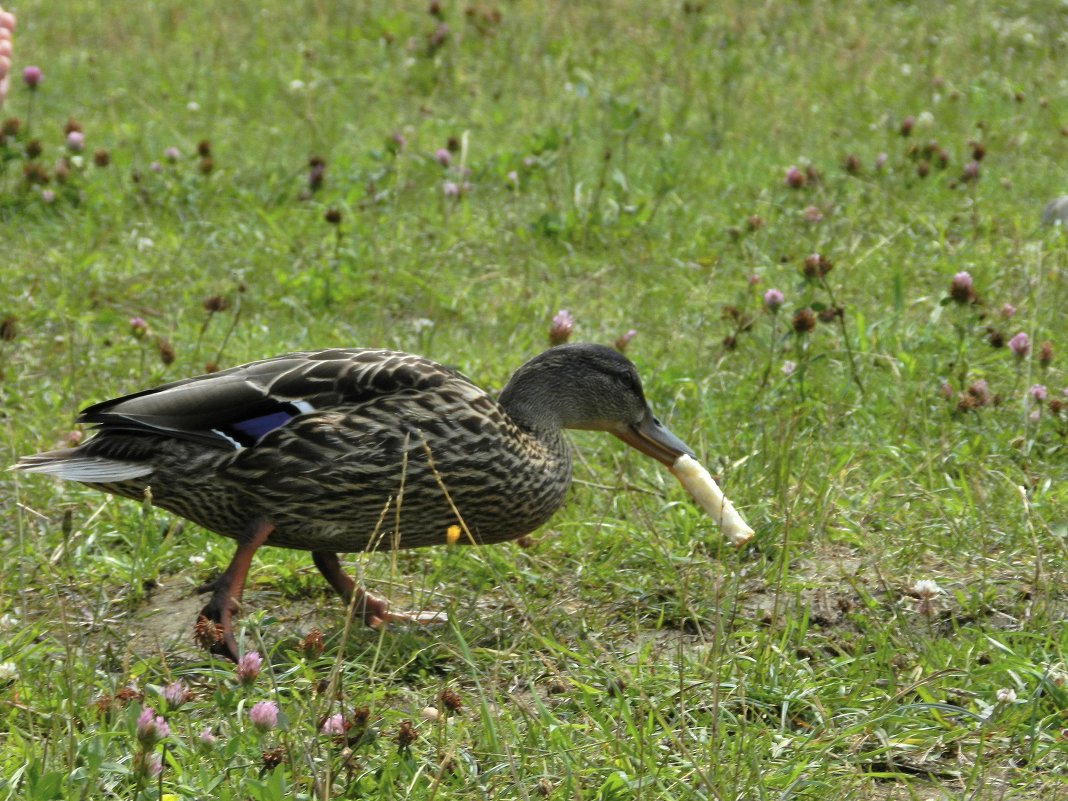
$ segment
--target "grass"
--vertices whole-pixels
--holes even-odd
[[[349,565],[398,604],[449,611],[445,628],[378,633],[352,627],[303,554],[265,548],[253,565],[242,632],[266,663],[249,686],[191,645],[196,586],[226,565],[232,544],[160,512],[83,489],[5,472],[1,478],[0,798],[825,798],[1068,798],[1068,559],[1066,238],[1038,223],[1043,204],[1065,191],[1065,8],[1045,1],[998,9],[986,3],[686,4],[441,3],[445,30],[423,3],[111,3],[22,4],[14,66],[40,65],[45,79],[33,94],[16,80],[2,113],[22,123],[4,142],[0,194],[6,268],[0,272],[0,450],[4,462],[69,440],[79,407],[156,383],[289,350],[345,345],[386,346],[421,352],[498,389],[517,365],[543,347],[556,310],[574,314],[576,339],[612,343],[625,331],[653,407],[710,467],[758,533],[751,547],[734,552],[659,466],[601,435],[577,433],[576,484],[566,508],[525,547],[455,548],[348,558]],[[138,738],[137,719],[150,705],[170,729],[158,743]],[[247,712],[264,699],[279,704],[278,726],[258,732]],[[970,274],[980,302],[954,303],[950,283],[958,272]],[[65,150],[63,124],[73,116],[86,137],[80,155]],[[809,334],[792,332],[804,308],[824,317]],[[1019,359],[1003,343],[1026,332],[1031,351]],[[349,725],[344,736],[318,733],[334,713]],[[761,305],[769,287],[786,296],[777,315]],[[191,694],[177,706],[162,689],[179,680]],[[311,157],[326,161],[322,185],[309,181]],[[28,183],[25,165],[40,164],[50,182]],[[925,603],[918,579],[943,589]]]

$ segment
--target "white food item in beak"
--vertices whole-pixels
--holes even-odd
[[[735,509],[708,472],[701,464],[688,455],[682,455],[675,462],[671,469],[674,474],[695,499],[713,518],[730,544],[741,547],[753,537],[754,532]]]

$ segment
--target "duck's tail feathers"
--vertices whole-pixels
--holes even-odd
[[[87,455],[75,449],[61,449],[23,457],[8,469],[29,472],[50,474],[64,479],[87,483],[109,483],[123,481],[147,476],[153,472],[153,467],[143,462],[132,462]]]

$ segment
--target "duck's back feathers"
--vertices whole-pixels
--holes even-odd
[[[90,406],[81,413],[77,422],[98,425],[103,431],[158,434],[229,450],[251,447],[263,436],[303,414],[368,403],[382,396],[403,392],[433,390],[452,378],[463,378],[444,367],[412,355],[392,351],[357,349],[337,349],[317,352],[294,353],[172,383]]]

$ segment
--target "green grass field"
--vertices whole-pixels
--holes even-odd
[[[348,556],[347,566],[400,606],[447,610],[450,624],[424,630],[345,630],[346,611],[302,553],[264,548],[251,572],[242,635],[265,665],[248,685],[192,644],[197,585],[226,567],[233,544],[164,513],[42,477],[0,472],[0,799],[51,799],[940,799],[1068,799],[1068,241],[1060,227],[1039,225],[1044,204],[1068,190],[1068,7],[1058,2],[841,3],[441,1],[439,15],[424,2],[27,2],[19,4],[13,79],[0,154],[0,462],[73,441],[78,408],[157,383],[292,350],[378,345],[422,353],[498,390],[514,368],[546,346],[550,319],[561,308],[575,316],[574,340],[611,344],[626,331],[652,407],[696,451],[758,533],[747,548],[732,549],[666,470],[608,436],[576,433],[576,480],[567,506],[527,544]],[[261,732],[248,713],[261,700],[279,704],[278,726]],[[165,718],[169,733],[157,742],[136,724],[146,706]],[[322,720],[341,714],[347,734],[320,734]],[[44,72],[34,92],[20,78],[27,64]],[[777,314],[763,307],[769,288],[784,293]],[[82,150],[70,149],[65,128],[81,127]]]

